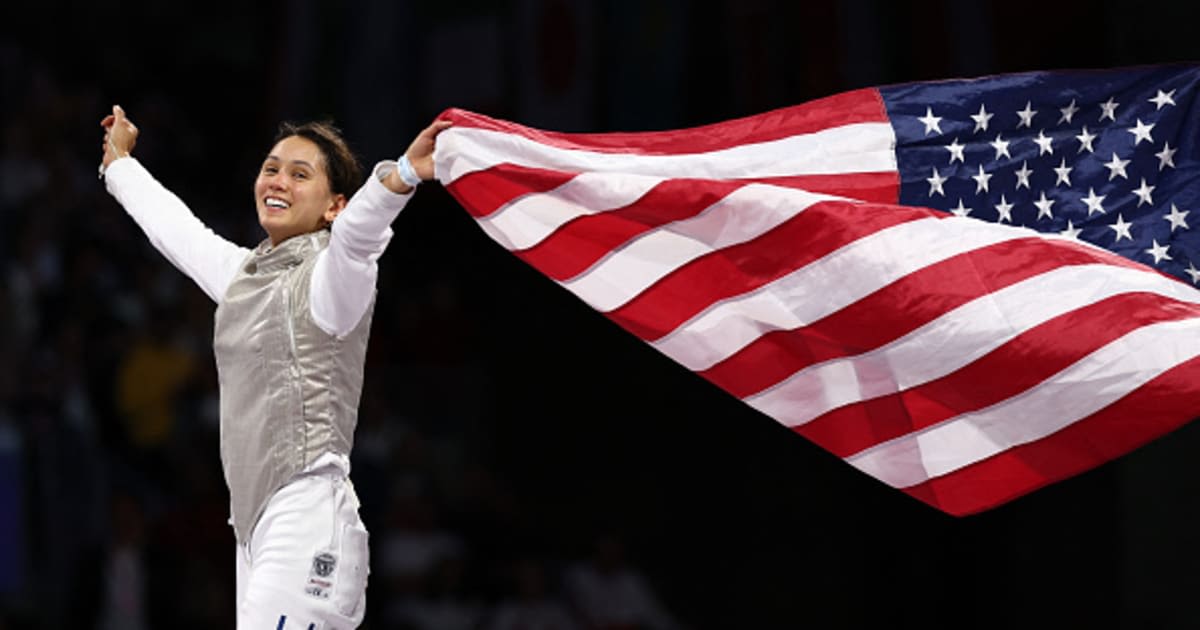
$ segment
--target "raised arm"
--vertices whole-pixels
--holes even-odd
[[[329,247],[318,255],[311,281],[311,313],[315,323],[328,333],[340,337],[346,335],[358,324],[374,297],[378,269],[377,261],[393,235],[390,225],[411,196],[418,181],[432,179],[434,174],[432,157],[437,135],[452,123],[445,121],[436,121],[418,135],[404,155],[412,169],[406,176],[398,162],[387,161],[377,164],[368,179],[333,222]]]
[[[215,302],[219,302],[236,274],[238,266],[249,255],[249,250],[238,246],[217,235],[200,221],[181,200],[158,182],[131,154],[139,132],[119,106],[113,106],[113,112],[100,122],[105,131],[101,172],[108,190],[145,233],[150,241],[174,266],[187,275]]]

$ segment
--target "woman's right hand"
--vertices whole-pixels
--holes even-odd
[[[136,125],[126,118],[124,110],[118,105],[113,105],[112,114],[105,117],[100,124],[105,130],[103,149],[102,167],[106,168],[113,160],[130,155],[135,145],[138,132]]]

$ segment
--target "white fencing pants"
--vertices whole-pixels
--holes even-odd
[[[365,595],[368,572],[368,535],[359,517],[358,501],[349,481],[342,473],[312,473],[295,479],[282,488],[270,499],[248,542],[237,546],[237,630],[352,630],[361,623],[365,610]]]

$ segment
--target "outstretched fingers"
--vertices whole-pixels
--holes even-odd
[[[434,137],[445,129],[453,125],[453,122],[448,120],[436,120],[428,126],[422,133]]]

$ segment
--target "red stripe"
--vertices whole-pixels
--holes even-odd
[[[945,512],[960,516],[980,512],[1012,500],[1051,483],[1070,477],[1110,461],[1190,422],[1197,412],[1197,401],[1200,397],[1200,356],[1172,368],[1108,407],[1041,440],[1009,449],[985,460],[951,473],[902,490],[910,495]]]
[[[575,177],[576,173],[556,170],[527,167],[507,163],[494,166],[488,169],[467,174],[448,185],[447,189],[471,215],[478,219],[488,216],[504,205],[521,196],[532,193],[542,193],[555,189]]]
[[[824,201],[815,204],[758,238],[704,255],[676,269],[624,305],[608,313],[608,317],[642,339],[651,341],[662,337],[715,302],[755,290],[825,256],[839,248],[878,231],[910,221],[932,217],[943,218],[949,216],[926,209],[833,201]]]
[[[528,249],[513,253],[553,279],[566,280],[580,274],[613,250],[641,234],[671,222],[692,218],[744,185],[740,182],[717,180],[673,179],[660,183],[632,204],[621,209],[580,217],[568,222],[538,244]]]
[[[446,109],[438,118],[453,121],[456,126],[475,128],[513,134],[547,145],[561,148],[609,153],[653,155],[672,155],[707,152],[784,138],[850,124],[889,121],[879,91],[872,88],[846,92],[799,105],[751,116],[688,129],[646,132],[621,132],[590,134],[545,131],[459,109]]]
[[[1200,317],[1200,306],[1153,294],[1138,293],[1115,296],[1049,320],[1019,335],[973,363],[944,377],[905,391],[836,409],[799,428],[797,432],[840,457],[847,457],[878,444],[936,424],[961,414],[981,409],[1005,400],[1041,383],[1105,345],[1138,328],[1155,323]]]
[[[1144,269],[1141,265],[1096,249],[1062,241],[1049,241],[1035,236],[998,243],[940,261],[910,274],[848,306],[808,326],[791,330],[774,331],[764,335],[726,359],[699,374],[740,399],[750,396],[811,365],[872,350],[897,339],[949,311],[980,297],[1057,267],[1101,262],[1117,266]]]
[[[559,280],[567,280],[583,272],[614,249],[655,228],[695,216],[751,180],[672,179],[662,182],[632,204],[623,208],[580,217],[567,222],[548,237],[532,247],[514,253],[550,277]],[[829,194],[860,194],[870,197],[895,197],[895,174],[867,174],[861,175],[773,178],[758,180],[770,184]],[[452,184],[452,192],[462,189]]]

